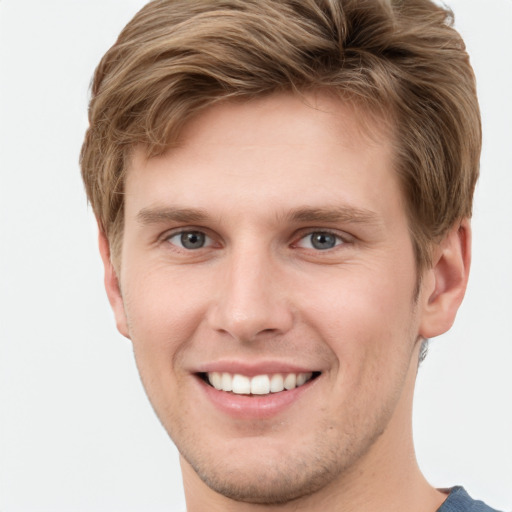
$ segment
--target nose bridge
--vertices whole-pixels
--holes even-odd
[[[286,292],[281,285],[278,262],[270,247],[257,242],[249,241],[233,246],[224,259],[222,271],[219,276],[219,293],[211,312],[211,326],[217,330],[228,333],[234,338],[240,341],[250,341],[262,334],[282,334],[292,326],[293,318]]]

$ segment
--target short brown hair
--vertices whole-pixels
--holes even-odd
[[[223,99],[243,100],[276,92],[327,89],[353,101],[368,112],[375,112],[392,120],[396,150],[396,169],[400,176],[418,268],[429,265],[431,244],[440,238],[457,222],[471,215],[473,193],[478,174],[481,142],[481,130],[474,75],[461,37],[453,28],[453,14],[428,0],[156,0],[146,5],[125,28],[100,63],[94,75],[89,113],[90,124],[81,153],[82,174],[88,196],[100,226],[109,239],[114,260],[119,256],[123,225],[123,191],[126,169],[132,149],[137,145],[145,145],[150,156],[162,153],[175,142],[185,122],[204,108]]]

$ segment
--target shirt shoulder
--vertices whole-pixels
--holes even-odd
[[[449,495],[437,512],[500,512],[490,507],[481,501],[472,499],[466,491],[461,487],[453,487],[451,490]]]

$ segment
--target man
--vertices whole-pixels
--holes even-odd
[[[431,488],[415,461],[411,424],[414,381],[428,339],[449,330],[465,292],[470,264],[470,215],[481,144],[480,122],[473,75],[461,38],[450,25],[450,13],[427,0],[404,1],[180,0],[150,2],[127,26],[96,70],[88,131],[80,159],[86,189],[98,221],[106,287],[120,333],[131,339],[141,379],[158,417],[180,451],[188,511],[303,510],[416,511],[492,510],[457,488],[450,491]]]

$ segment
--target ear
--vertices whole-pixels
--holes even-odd
[[[468,218],[452,228],[435,250],[432,268],[427,271],[423,282],[425,286],[422,294],[423,312],[420,324],[420,335],[424,338],[431,338],[439,335],[449,330],[455,320],[456,314],[464,296],[467,285],[471,260],[471,228]]]
[[[99,248],[104,267],[104,282],[107,295],[115,317],[117,328],[122,335],[130,339],[127,326],[127,321],[117,273],[111,260],[110,246],[107,238],[102,229],[100,227],[99,232]]]

